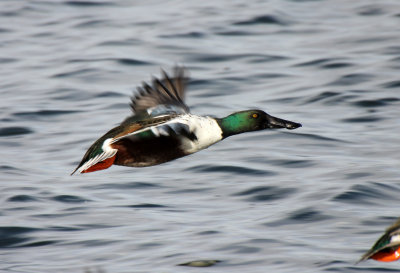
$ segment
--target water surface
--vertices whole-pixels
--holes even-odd
[[[400,214],[398,207],[400,192],[399,150],[400,78],[400,8],[397,0],[367,1],[321,0],[313,1],[129,1],[4,1],[0,2],[0,169],[1,173],[0,272],[78,272],[102,270],[106,272],[347,272],[399,272],[399,263],[381,263],[370,261],[354,265],[359,258]],[[303,127],[294,131],[264,131],[232,137],[202,152],[157,167],[138,169],[114,166],[108,170],[85,175],[69,176],[91,143],[129,114],[129,99],[135,87],[159,74],[160,68],[170,71],[175,64],[184,64],[192,74],[186,99],[193,113],[220,116],[249,108],[260,108],[276,116],[303,123]],[[221,260],[211,268],[189,268],[176,265],[202,259]]]

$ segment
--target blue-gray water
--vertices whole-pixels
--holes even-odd
[[[135,1],[131,0],[77,1],[6,1],[0,1],[0,167],[1,172],[0,251],[0,272],[78,272],[102,270],[106,272],[260,272],[399,272],[400,264],[369,261],[354,266],[359,258],[400,214],[400,120],[400,5],[398,0],[364,1],[333,0],[307,1],[272,0],[268,1]],[[84,175],[69,176],[91,143],[130,114],[129,98],[135,87],[143,81],[159,75],[160,67],[168,71],[176,64],[184,64],[192,74],[186,99],[193,113],[223,116],[234,111],[257,107],[279,117],[303,123],[303,127],[293,131],[264,131],[232,137],[202,152],[160,166],[139,169],[114,166],[108,170]],[[211,268],[188,268],[175,265],[197,259],[214,259],[222,261]]]

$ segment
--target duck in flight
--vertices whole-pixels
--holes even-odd
[[[169,77],[163,70],[161,79],[154,78],[151,85],[144,83],[138,89],[137,95],[132,97],[131,102],[132,115],[128,117],[119,125],[109,131],[92,144],[77,167],[73,172],[86,173],[105,169],[114,164],[133,167],[142,167],[151,166],[163,163],[197,152],[230,136],[246,132],[278,128],[295,129],[302,126],[301,124],[272,116],[260,110],[247,110],[233,113],[223,118],[216,118],[208,116],[199,116],[190,113],[188,106],[184,102],[186,78],[184,69],[176,66],[173,77]]]
[[[370,259],[373,259],[377,261],[384,262],[390,262],[395,261],[400,259],[400,217],[394,224],[387,229],[385,233],[377,240],[370,250],[365,253],[357,263]]]

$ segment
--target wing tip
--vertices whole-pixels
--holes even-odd
[[[355,262],[355,265],[357,265],[362,262],[369,259],[369,255],[363,255],[359,260]]]
[[[82,173],[83,172],[78,170],[81,168],[81,165],[79,165],[79,166],[74,169],[74,171],[69,175],[72,176],[73,175],[78,171],[78,173]]]
[[[185,89],[188,79],[188,74],[186,68],[181,65],[176,65],[169,74],[163,69],[161,68],[161,77],[152,76],[150,82],[143,81],[131,97],[130,107],[134,114],[152,107],[163,104],[167,104],[176,105],[185,110],[183,111],[189,112],[189,107],[184,103]]]

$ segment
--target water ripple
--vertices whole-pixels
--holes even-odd
[[[141,203],[143,204],[138,204],[126,206],[126,207],[133,208],[166,208],[169,206],[166,206],[158,204],[146,203]]]
[[[147,65],[151,64],[150,62],[139,60],[131,58],[116,58],[112,59],[109,59],[115,61],[118,63],[125,65],[135,65],[133,66],[142,65]]]
[[[326,141],[327,142],[331,142],[348,143],[352,143],[344,140],[328,137],[318,134],[312,134],[302,133],[301,136],[311,139],[318,140]]]
[[[383,198],[386,202],[390,200],[396,200],[396,197],[392,195],[396,192],[400,192],[400,190],[396,187],[381,183],[375,183],[357,184],[353,186],[348,190],[334,197],[333,200],[334,201],[357,204],[369,204],[375,202],[380,202]]]
[[[236,245],[231,245],[217,249],[219,251],[228,251],[232,253],[243,254],[250,254],[257,253],[261,251],[261,248],[259,247],[252,247],[244,245],[238,244],[234,244]]]
[[[13,196],[7,199],[8,202],[30,202],[37,201],[38,199],[32,196],[28,195],[16,195],[14,196]]]
[[[19,60],[15,58],[5,57],[0,57],[0,63],[2,64],[13,63],[18,61]],[[1,33],[1,29],[0,31]]]
[[[370,100],[360,100],[353,102],[353,105],[360,107],[372,108],[379,107],[383,107],[388,105],[394,102],[396,102],[400,101],[400,99],[398,98],[394,98],[394,97],[392,98],[385,98]]]
[[[118,64],[120,64],[132,66],[147,65],[151,64],[151,62],[133,58],[77,58],[67,61],[70,63],[86,63],[101,62],[105,62],[109,61],[114,62]]]
[[[340,9],[335,1],[307,0],[263,1],[209,1],[39,0],[35,1],[0,1],[0,47],[1,51],[0,118],[2,204],[0,234],[2,253],[1,272],[82,272],[99,262],[106,272],[142,272],[189,271],[193,269],[174,266],[180,263],[205,259],[222,259],[221,271],[278,272],[398,272],[398,263],[381,263],[370,261],[353,266],[359,255],[373,243],[396,217],[400,193],[398,126],[400,76],[399,12],[395,7],[396,0],[340,1]],[[70,177],[68,171],[72,162],[80,159],[83,152],[80,147],[90,145],[102,126],[112,129],[120,110],[127,111],[127,86],[147,79],[161,68],[169,72],[175,63],[189,67],[191,78],[188,83],[187,101],[194,113],[224,116],[237,110],[257,107],[278,116],[300,122],[305,126],[294,131],[280,130],[251,133],[233,137],[196,156],[151,168],[127,169],[116,167],[90,174]]]
[[[246,20],[240,21],[233,23],[233,25],[237,25],[244,26],[248,25],[265,24],[273,24],[280,25],[284,26],[289,24],[289,22],[282,19],[282,17],[278,17],[273,15],[263,15],[259,16],[256,16],[250,19]]]
[[[352,123],[364,123],[375,122],[380,121],[385,119],[385,118],[372,115],[368,115],[370,116],[364,116],[354,117],[350,118],[342,119],[343,122]]]
[[[349,62],[345,62],[340,59],[326,58],[318,58],[320,59],[315,59],[311,61],[303,62],[294,65],[294,67],[304,67],[313,66],[317,68],[330,69],[335,69],[348,67],[353,66],[353,64]]]
[[[87,202],[90,200],[82,198],[77,196],[71,195],[59,195],[52,198],[51,199],[58,202],[67,203],[82,203]]]
[[[30,129],[26,127],[2,127],[4,128],[0,128],[0,137],[4,137],[20,135],[30,134],[35,132]]]
[[[23,244],[19,244],[18,247],[38,247],[50,245],[55,244],[61,242],[57,240],[41,240],[39,241],[35,241]]]
[[[192,167],[185,169],[185,171],[190,172],[197,172],[201,173],[218,172],[229,173],[237,175],[245,175],[264,176],[268,176],[275,175],[275,173],[274,172],[262,170],[236,166],[224,166],[204,165],[199,165],[201,166]]]
[[[273,160],[269,161],[269,163],[277,166],[283,166],[289,168],[305,168],[315,166],[316,164],[314,161],[310,160],[288,160],[284,159],[286,160]]]
[[[166,35],[164,34],[158,36],[161,38],[191,38],[189,39],[196,38],[204,38],[205,34],[206,33],[201,32],[193,31],[192,32],[180,33],[178,34]]]
[[[61,115],[72,114],[81,112],[82,111],[74,110],[37,110],[39,111],[23,112],[17,112],[12,115],[19,117],[25,117],[23,118],[29,117],[34,118],[39,117],[56,116]]]
[[[292,188],[284,188],[272,186],[259,186],[234,194],[234,196],[245,196],[250,195],[252,196],[246,200],[249,201],[255,201],[259,202],[272,201],[285,198],[292,194],[296,192],[296,189]]]
[[[76,24],[74,27],[78,28],[82,28],[89,27],[87,28],[100,27],[111,23],[105,20],[93,19],[95,20],[88,20],[81,23]]]
[[[353,66],[353,64],[344,62],[332,62],[334,63],[325,64],[321,66],[321,68],[328,69],[337,69],[342,68],[349,67]]]
[[[112,2],[102,1],[80,1],[82,0],[76,1],[71,0],[69,1],[64,1],[64,4],[67,5],[77,7],[88,7],[86,8],[101,6],[112,6],[113,4]]]
[[[364,6],[358,13],[359,15],[366,16],[372,16],[381,15],[385,13],[382,8],[381,8],[377,6]]]
[[[124,97],[124,95],[117,92],[111,91],[103,91],[105,92],[100,92],[94,95],[94,97],[98,98],[102,98],[119,97]]]
[[[81,69],[75,69],[71,71],[67,72],[57,73],[52,75],[53,78],[65,78],[79,76],[79,77],[83,77],[91,75],[93,75],[99,71],[98,69],[88,68],[85,68]]]
[[[386,83],[382,85],[385,88],[390,88],[388,89],[395,88],[399,88],[400,86],[400,80],[395,80],[397,81],[391,81]]]
[[[247,31],[231,30],[233,31],[223,31],[215,32],[216,35],[227,36],[246,36],[255,35],[254,33]]]
[[[157,188],[158,189],[163,188],[163,186],[159,184],[154,183],[140,182],[124,182],[122,183],[106,183],[94,185],[86,186],[83,187],[86,189],[92,190],[113,189],[121,190],[134,189],[144,189],[149,188],[149,189],[153,188]]]
[[[322,102],[327,100],[328,99],[339,96],[343,95],[339,92],[329,91],[325,91],[318,94],[317,94],[306,101],[305,102],[306,105],[311,103],[318,102],[322,101]]]
[[[14,247],[23,243],[29,240],[30,238],[25,235],[31,233],[41,230],[39,229],[26,227],[12,226],[3,226],[1,227],[0,228],[0,248],[3,248]]]
[[[287,219],[288,221],[295,222],[308,223],[313,222],[326,220],[331,218],[330,216],[323,214],[319,211],[315,210],[311,208],[305,208],[296,211],[290,214],[290,215]]]
[[[332,217],[321,212],[313,208],[309,207],[305,208],[299,209],[291,213],[286,217],[283,219],[271,222],[265,223],[266,226],[271,226],[271,227],[287,225],[298,224],[306,224],[324,221],[331,219]]]
[[[289,57],[275,55],[253,54],[229,54],[229,55],[205,53],[199,53],[195,54],[191,54],[189,58],[193,61],[212,62],[216,62],[233,61],[243,59],[249,59],[250,61],[257,62],[269,62],[283,60],[287,59]]]
[[[328,84],[328,85],[339,86],[349,86],[358,84],[366,82],[372,80],[374,76],[372,74],[360,73],[351,73],[353,74],[348,74],[343,76],[337,80],[334,81]]]

